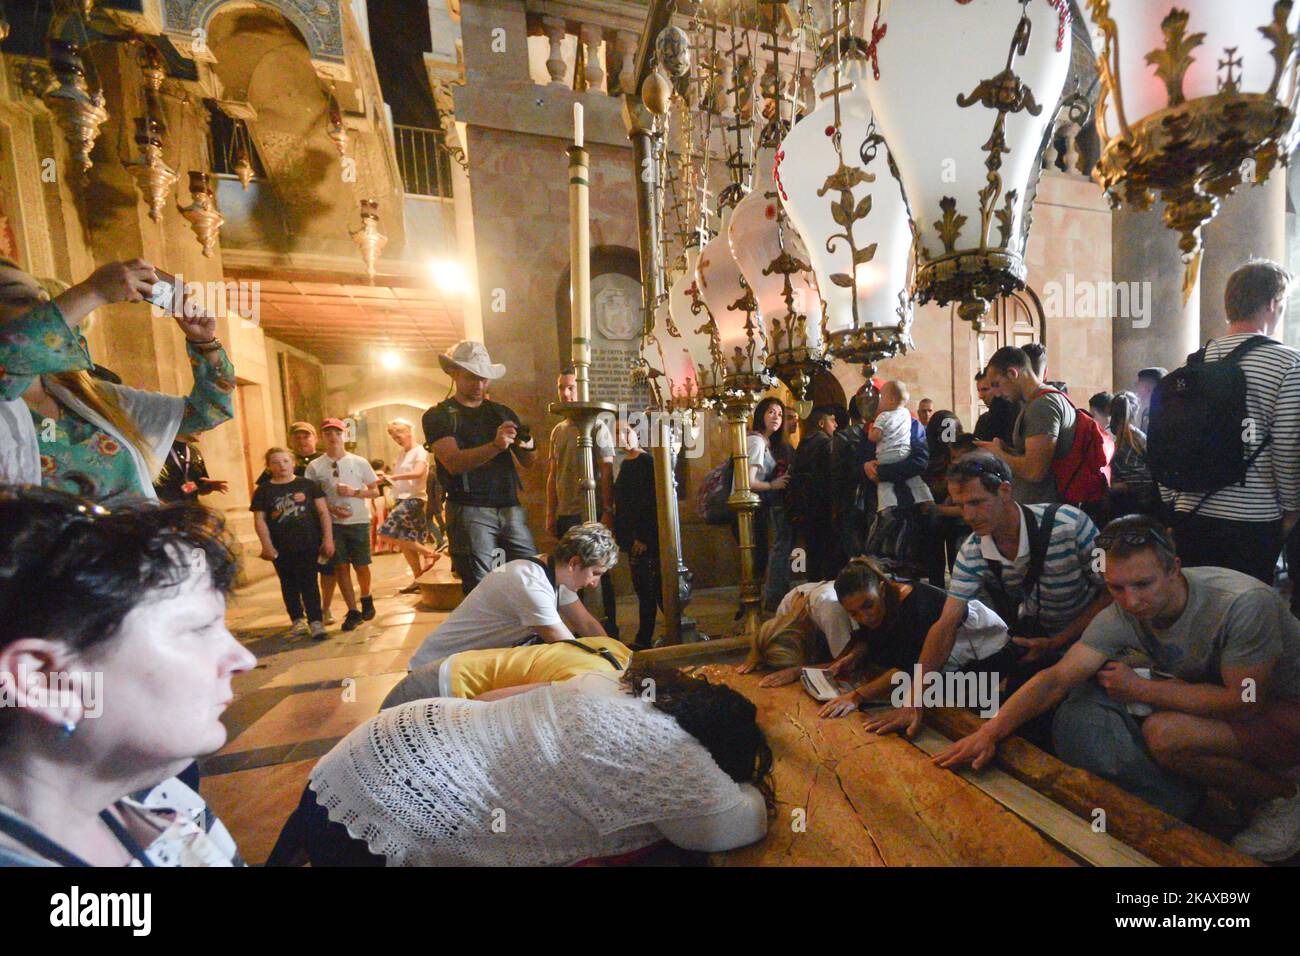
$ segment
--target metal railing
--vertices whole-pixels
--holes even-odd
[[[394,137],[398,162],[406,194],[450,198],[452,194],[450,169],[451,157],[446,147],[444,131],[440,130],[394,124]]]

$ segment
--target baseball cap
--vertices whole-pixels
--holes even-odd
[[[305,421],[296,421],[291,424],[289,430],[290,434],[301,431],[306,432],[314,436],[317,434],[316,429],[313,425]]]
[[[344,431],[346,431],[346,426],[344,422],[337,418],[327,418],[322,422],[321,429],[334,428]]]

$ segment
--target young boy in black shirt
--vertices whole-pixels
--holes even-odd
[[[310,633],[317,640],[325,639],[320,594],[316,581],[317,559],[326,559],[334,553],[333,526],[327,507],[325,493],[315,481],[294,475],[295,459],[288,450],[276,447],[267,451],[265,459],[271,478],[256,488],[251,503],[257,533],[262,546],[261,559],[273,561],[281,586],[282,596],[296,634]]]

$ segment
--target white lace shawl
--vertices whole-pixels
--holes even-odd
[[[572,686],[555,685],[492,703],[446,698],[419,700],[383,712],[339,742],[312,771],[310,785],[332,819],[386,858],[388,865],[562,865],[638,849],[661,839],[653,823],[732,810],[742,799],[741,789],[715,763],[705,748],[669,716],[634,698],[595,696]]]

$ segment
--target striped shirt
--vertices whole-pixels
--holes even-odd
[[[1283,512],[1300,509],[1300,352],[1276,341],[1255,348],[1239,361],[1247,379],[1247,411],[1255,425],[1253,432],[1244,429],[1246,455],[1250,455],[1269,434],[1272,439],[1250,466],[1243,485],[1231,485],[1211,494],[1175,492],[1161,486],[1164,501],[1174,501],[1178,512],[1190,512],[1206,499],[1197,513],[1209,517],[1238,521],[1265,522],[1279,519]],[[1206,361],[1218,361],[1254,333],[1238,333],[1209,341],[1206,351]]]
[[[1038,616],[1042,625],[1050,631],[1057,631],[1076,619],[1101,591],[1103,582],[1093,567],[1095,542],[1098,532],[1090,518],[1075,506],[1061,505],[1057,511],[1039,584],[1027,596],[1022,590],[1030,559],[1028,530],[1024,515],[1020,511],[1020,534],[1018,550],[1014,561],[1008,561],[998,550],[991,536],[970,535],[961,547],[953,570],[948,593],[961,600],[969,601],[979,598],[990,604],[989,587],[997,584],[989,562],[1002,564],[1002,583],[1007,593],[1020,603],[1020,617]],[[1048,504],[1027,505],[1040,522]]]

